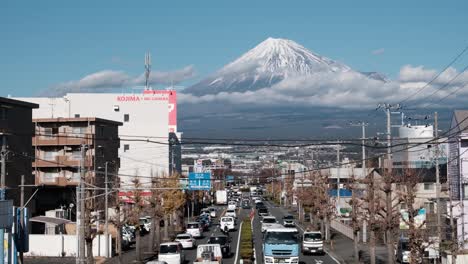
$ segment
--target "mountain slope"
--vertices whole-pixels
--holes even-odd
[[[348,66],[311,52],[302,46],[291,40],[268,38],[246,53],[239,58],[225,66],[211,76],[184,90],[183,92],[195,95],[216,94],[222,92],[243,92],[256,90],[271,86],[286,78],[323,72],[344,72],[353,71]]]

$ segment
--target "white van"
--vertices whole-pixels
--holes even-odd
[[[166,243],[161,243],[158,256],[158,260],[166,262],[168,264],[183,264],[185,261],[185,257],[182,249],[182,245],[180,243],[176,242],[170,242]]]
[[[203,229],[200,223],[198,222],[190,222],[189,224],[188,222],[186,229],[186,233],[190,234],[195,238],[201,238]]]

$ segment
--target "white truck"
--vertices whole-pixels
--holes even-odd
[[[305,254],[309,254],[315,253],[322,254],[324,253],[323,248],[323,241],[322,236],[320,231],[308,231],[308,230],[303,233],[302,244],[302,252]]]
[[[197,257],[195,262],[192,263],[196,264],[222,264],[222,255],[221,246],[218,244],[202,244],[197,247]]]
[[[227,192],[226,190],[220,190],[216,191],[216,204],[221,205],[226,205],[228,201]]]

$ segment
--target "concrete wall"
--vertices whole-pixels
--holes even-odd
[[[77,240],[75,235],[40,235],[31,234],[29,237],[29,249],[31,250],[23,255],[28,256],[43,256],[58,257],[62,256],[62,252],[64,252],[66,256],[76,256],[77,252]],[[100,235],[93,240],[93,256],[105,256],[105,235]],[[109,252],[112,252],[112,242],[111,235],[109,235]]]

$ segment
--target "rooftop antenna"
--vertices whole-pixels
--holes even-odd
[[[151,70],[151,55],[148,51],[148,53],[145,53],[145,90],[149,90],[150,89],[149,84],[149,78]]]

